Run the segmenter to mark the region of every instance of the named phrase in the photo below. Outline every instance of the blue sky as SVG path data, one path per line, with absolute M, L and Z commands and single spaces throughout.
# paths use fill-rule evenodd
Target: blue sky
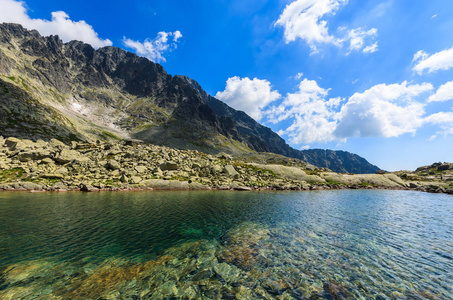
M 168 73 L 186 75 L 198 81 L 206 91 L 238 109 L 243 110 L 260 122 L 278 132 L 289 144 L 298 149 L 325 148 L 354 152 L 386 170 L 412 169 L 439 161 L 453 161 L 453 0 L 284 0 L 276 1 L 254 0 L 182 0 L 80 1 L 29 0 L 22 2 L 11 0 L 0 0 L 0 22 L 17 22 L 28 28 L 35 28 L 44 35 L 57 34 L 64 40 L 80 39 L 97 47 L 112 45 L 137 53 L 163 65 Z

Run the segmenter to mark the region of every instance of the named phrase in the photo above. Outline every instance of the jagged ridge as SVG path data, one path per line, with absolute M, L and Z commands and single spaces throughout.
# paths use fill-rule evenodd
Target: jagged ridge
M 91 46 L 78 41 L 64 43 L 56 36 L 43 37 L 35 30 L 29 31 L 16 24 L 0 24 L 0 129 L 2 135 L 35 139 L 56 137 L 63 141 L 82 140 L 136 138 L 155 144 L 185 149 L 196 149 L 212 153 L 223 151 L 233 153 L 241 153 L 253 151 L 275 153 L 304 160 L 310 163 L 339 172 L 373 173 L 379 169 L 360 157 L 351 153 L 326 150 L 309 150 L 301 151 L 291 148 L 283 139 L 270 129 L 258 123 L 243 112 L 234 110 L 224 103 L 210 96 L 193 80 L 185 76 L 172 76 L 166 73 L 163 67 L 144 58 L 115 47 L 106 47 L 95 50 Z

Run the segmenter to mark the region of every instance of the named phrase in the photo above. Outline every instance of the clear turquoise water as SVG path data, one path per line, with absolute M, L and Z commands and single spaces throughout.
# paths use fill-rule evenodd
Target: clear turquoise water
M 173 298 L 234 299 L 453 299 L 453 196 L 402 191 L 364 190 L 340 190 L 309 192 L 174 192 L 82 193 L 0 193 L 0 299 L 169 299 Z

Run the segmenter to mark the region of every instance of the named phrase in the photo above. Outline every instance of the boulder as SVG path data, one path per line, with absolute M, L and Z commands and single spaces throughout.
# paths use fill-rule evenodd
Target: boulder
M 81 160 L 82 156 L 78 151 L 66 149 L 62 149 L 61 152 L 53 159 L 57 162 L 63 164 L 69 163 L 69 162 L 77 160 Z
M 82 183 L 79 187 L 80 187 L 80 191 L 87 192 L 99 191 L 98 190 L 98 189 L 89 184 Z
M 13 137 L 10 137 L 5 140 L 5 144 L 9 149 L 11 151 L 20 151 L 31 150 L 35 148 L 35 145 L 33 141 L 25 139 L 21 140 L 17 138 Z
M 51 139 L 49 143 L 48 144 L 49 147 L 59 149 L 70 148 L 67 145 L 60 141 L 56 139 Z
M 137 172 L 137 173 L 141 174 L 146 172 L 148 170 L 147 167 L 143 166 L 137 166 L 134 168 Z
M 37 150 L 33 150 L 24 152 L 20 152 L 17 157 L 22 162 L 27 162 L 33 160 L 41 160 L 46 158 L 50 158 L 52 154 L 50 150 L 44 149 L 41 149 Z
M 10 151 L 14 151 L 17 144 L 21 142 L 21 140 L 17 138 L 13 137 L 9 137 L 4 141 L 4 145 L 9 148 Z
M 38 190 L 42 189 L 42 186 L 38 184 L 30 182 L 21 182 L 20 184 L 24 189 L 29 190 Z
M 59 174 L 63 175 L 68 173 L 69 172 L 67 168 L 66 167 L 62 167 L 58 169 L 55 171 L 55 174 Z
M 108 160 L 106 165 L 105 166 L 107 169 L 112 170 L 119 170 L 121 167 L 120 163 L 118 161 L 111 159 L 109 160 Z
M 155 169 L 154 167 L 153 174 L 154 175 L 163 175 L 163 171 L 158 167 L 156 167 Z
M 142 180 L 142 178 L 138 176 L 132 176 L 130 182 L 130 183 L 135 184 L 137 184 L 141 182 Z
M 54 164 L 54 161 L 50 158 L 45 158 L 41 160 L 41 163 L 44 164 Z
M 185 181 L 170 180 L 154 179 L 148 179 L 150 180 L 145 180 L 140 183 L 149 188 L 160 190 L 181 190 L 198 189 L 196 190 L 205 189 L 210 189 L 209 186 L 203 185 L 199 183 L 194 182 L 190 183 Z
M 309 183 L 321 183 L 326 181 L 322 178 L 315 175 L 309 175 L 299 168 L 272 164 L 268 165 L 254 164 L 253 163 L 249 164 L 256 167 L 262 169 L 268 170 L 281 177 L 293 180 L 305 181 Z
M 163 171 L 167 171 L 178 170 L 178 166 L 179 167 L 177 163 L 173 161 L 167 161 L 161 164 L 160 164 L 159 168 Z
M 219 153 L 217 156 L 217 158 L 227 160 L 232 160 L 232 157 L 231 156 L 227 154 L 222 152 L 223 153 Z
M 53 173 L 47 173 L 43 174 L 39 177 L 50 179 L 62 179 L 65 177 L 61 174 Z
M 226 175 L 235 179 L 239 178 L 239 174 L 236 170 L 232 165 L 226 165 L 223 169 L 223 173 L 227 174 Z
M 220 165 L 213 165 L 211 168 L 211 173 L 214 174 L 220 173 L 224 170 L 223 169 Z
M 453 164 L 445 163 L 437 167 L 438 172 L 439 171 L 443 171 L 453 169 Z
M 122 174 L 120 178 L 120 181 L 123 183 L 127 183 L 129 180 L 127 176 L 123 174 Z
M 192 165 L 192 169 L 197 169 L 201 168 L 201 165 L 198 163 L 193 163 Z

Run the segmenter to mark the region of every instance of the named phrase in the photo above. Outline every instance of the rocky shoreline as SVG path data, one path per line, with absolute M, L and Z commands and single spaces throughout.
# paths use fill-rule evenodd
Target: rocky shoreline
M 327 169 L 316 167 L 299 160 L 268 153 L 252 153 L 234 158 L 227 154 L 211 155 L 197 151 L 181 150 L 148 144 L 134 140 L 109 142 L 81 143 L 73 142 L 67 145 L 55 139 L 34 141 L 12 137 L 6 138 L 0 137 L 0 191 L 83 191 L 88 192 L 101 191 L 154 190 L 238 190 L 242 191 L 285 190 L 365 189 L 402 189 L 453 194 L 453 174 L 453 164 L 437 164 L 420 168 L 415 172 L 404 171 L 392 173 L 370 174 L 346 174 L 334 173 Z

